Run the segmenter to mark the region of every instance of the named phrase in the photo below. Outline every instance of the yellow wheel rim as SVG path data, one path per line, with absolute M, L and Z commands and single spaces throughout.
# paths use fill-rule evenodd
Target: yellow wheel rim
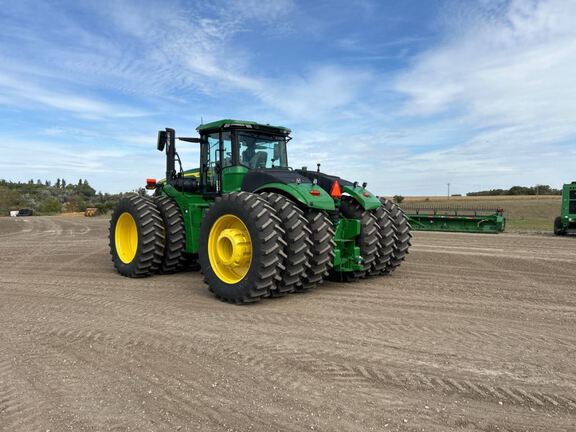
M 117 220 L 115 231 L 115 243 L 117 255 L 123 263 L 128 264 L 132 262 L 136 254 L 138 246 L 138 232 L 135 220 L 131 214 L 127 212 L 123 212 Z
M 234 284 L 240 281 L 245 277 L 249 270 L 252 258 L 252 247 L 251 238 L 245 224 L 236 216 L 228 214 L 218 218 L 211 228 L 208 240 L 208 251 L 209 259 L 212 269 L 220 280 L 229 284 Z

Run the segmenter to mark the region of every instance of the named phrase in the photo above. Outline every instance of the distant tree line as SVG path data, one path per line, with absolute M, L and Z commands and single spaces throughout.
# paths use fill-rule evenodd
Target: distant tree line
M 467 196 L 484 196 L 507 195 L 561 195 L 563 191 L 559 189 L 555 189 L 548 185 L 536 185 L 530 187 L 518 186 L 514 186 L 509 189 L 493 189 L 486 191 L 471 192 L 467 193 Z
M 62 212 L 82 212 L 88 207 L 98 208 L 103 214 L 114 208 L 117 202 L 124 194 L 113 194 L 97 192 L 91 187 L 86 179 L 79 179 L 77 183 L 71 183 L 62 178 L 58 178 L 54 183 L 48 180 L 43 181 L 39 179 L 26 182 L 13 182 L 0 179 L 0 215 L 7 215 L 10 210 L 16 210 L 24 208 L 32 209 L 36 214 L 56 214 Z M 146 191 L 142 189 L 134 192 L 142 194 Z

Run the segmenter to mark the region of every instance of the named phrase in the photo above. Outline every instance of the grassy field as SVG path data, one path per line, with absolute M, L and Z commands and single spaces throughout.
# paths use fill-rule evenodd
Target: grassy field
M 504 209 L 507 221 L 506 232 L 552 232 L 554 218 L 560 214 L 561 196 L 483 196 L 481 197 L 452 197 L 448 199 L 445 197 L 406 197 L 404 203 L 412 205 L 415 204 L 421 204 L 426 206 L 480 208 L 492 207 L 495 209 L 499 207 Z

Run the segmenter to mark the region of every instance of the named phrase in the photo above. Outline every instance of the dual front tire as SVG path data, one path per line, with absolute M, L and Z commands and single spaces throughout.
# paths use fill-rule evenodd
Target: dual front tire
M 404 261 L 411 245 L 411 239 L 410 226 L 407 218 L 398 205 L 384 198 L 380 198 L 381 206 L 371 211 L 365 210 L 357 201 L 350 197 L 344 195 L 341 202 L 341 215 L 347 218 L 361 220 L 361 232 L 355 243 L 359 247 L 362 258 L 363 269 L 351 272 L 332 272 L 332 279 L 345 282 L 353 282 L 368 276 L 388 275 L 394 272 Z
M 412 236 L 410 230 L 411 228 L 408 219 L 401 208 L 393 202 L 384 198 L 380 198 L 382 205 L 374 213 L 377 219 L 381 236 L 381 240 L 379 250 L 379 257 L 375 262 L 370 273 L 372 275 L 387 275 L 392 273 L 401 265 L 409 251 Z M 387 214 L 389 225 L 385 220 Z

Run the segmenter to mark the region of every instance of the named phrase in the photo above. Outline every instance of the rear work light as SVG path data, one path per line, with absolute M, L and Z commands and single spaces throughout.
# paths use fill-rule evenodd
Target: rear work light
M 146 183 L 146 189 L 151 190 L 155 189 L 157 187 L 157 183 L 155 178 L 147 178 Z
M 320 196 L 320 191 L 316 189 L 311 189 L 310 192 L 311 195 L 316 196 Z

